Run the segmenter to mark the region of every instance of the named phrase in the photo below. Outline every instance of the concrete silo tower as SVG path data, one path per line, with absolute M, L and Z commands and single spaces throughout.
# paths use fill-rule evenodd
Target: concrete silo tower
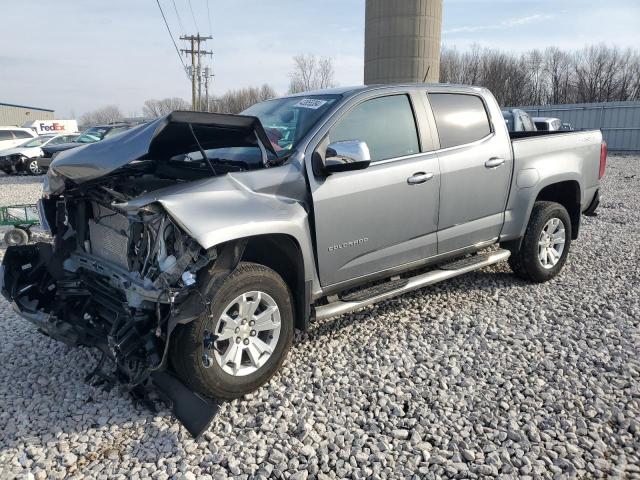
M 439 82 L 439 70 L 441 39 L 442 9 L 442 0 L 366 0 L 365 41 L 365 56 L 364 79 L 365 84 L 373 84 L 421 82 L 426 78 L 426 82 Z

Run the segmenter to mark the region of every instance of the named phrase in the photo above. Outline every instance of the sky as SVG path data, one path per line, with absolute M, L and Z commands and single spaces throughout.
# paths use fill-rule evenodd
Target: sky
M 116 103 L 127 116 L 140 115 L 144 101 L 151 98 L 180 97 L 190 100 L 190 85 L 163 21 L 156 0 L 24 0 L 3 2 L 0 35 L 0 102 L 56 109 L 56 118 L 76 118 L 86 111 Z M 206 43 L 206 48 L 213 51 L 212 66 L 215 74 L 210 93 L 220 94 L 229 89 L 269 83 L 281 94 L 287 90 L 293 55 L 304 53 L 332 57 L 338 85 L 357 85 L 363 82 L 364 24 L 365 0 L 159 0 L 179 49 L 187 47 L 177 37 L 198 32 L 215 37 Z M 588 44 L 604 43 L 624 47 L 640 47 L 640 0 L 444 0 L 442 44 L 464 50 L 474 44 L 511 51 L 522 51 L 554 45 L 566 49 L 578 49 Z

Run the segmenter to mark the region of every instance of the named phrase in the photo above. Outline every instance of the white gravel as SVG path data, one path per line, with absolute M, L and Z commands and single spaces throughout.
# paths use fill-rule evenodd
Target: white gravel
M 127 396 L 86 385 L 82 378 L 94 365 L 98 355 L 86 348 L 70 348 L 44 337 L 0 300 L 0 477 L 57 478 L 246 478 L 483 478 L 488 476 L 544 478 L 640 477 L 640 157 L 612 155 L 603 188 L 603 203 L 596 218 L 586 218 L 561 277 L 542 285 L 529 285 L 512 277 L 505 263 L 330 321 L 318 322 L 309 333 L 299 334 L 283 371 L 255 394 L 223 406 L 210 430 L 197 442 L 165 412 L 156 415 L 134 407 Z M 37 199 L 39 187 L 37 180 L 0 177 L 0 205 Z

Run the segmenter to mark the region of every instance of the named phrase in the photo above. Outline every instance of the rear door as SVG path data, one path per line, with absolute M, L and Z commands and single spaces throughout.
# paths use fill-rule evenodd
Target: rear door
M 505 207 L 511 178 L 512 158 L 509 142 L 501 135 L 497 135 L 486 104 L 481 96 L 467 93 L 429 93 L 428 98 L 436 123 L 440 145 L 438 153 L 441 173 L 440 200 L 438 231 L 438 254 L 447 253 L 477 244 L 496 240 L 503 225 Z M 501 113 L 497 111 L 495 122 L 504 121 Z
M 380 95 L 360 101 L 351 106 L 328 129 L 317 149 L 326 148 L 327 143 L 344 140 L 359 140 L 367 142 L 373 162 L 367 169 L 336 173 L 325 177 L 316 175 L 308 167 L 313 203 L 319 274 L 322 286 L 334 285 L 384 271 L 434 255 L 437 249 L 437 223 L 439 184 L 439 169 L 437 156 L 433 151 L 432 141 L 419 135 L 415 116 L 425 117 L 424 102 L 412 102 L 410 93 Z

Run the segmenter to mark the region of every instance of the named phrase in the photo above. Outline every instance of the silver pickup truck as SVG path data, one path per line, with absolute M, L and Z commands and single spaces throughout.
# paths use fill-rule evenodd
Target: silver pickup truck
M 42 224 L 50 230 L 54 242 L 8 248 L 0 275 L 2 292 L 18 312 L 45 334 L 73 345 L 91 345 L 100 349 L 116 371 L 96 370 L 96 377 L 116 379 L 129 391 L 145 392 L 151 384 L 169 397 L 176 414 L 195 435 L 204 429 L 216 408 L 212 399 L 233 399 L 258 388 L 276 374 L 292 344 L 294 329 L 306 329 L 314 319 L 332 317 L 499 262 L 508 261 L 515 275 L 532 282 L 548 281 L 559 273 L 578 234 L 582 214 L 593 214 L 599 202 L 599 182 L 605 172 L 606 148 L 600 131 L 508 133 L 500 108 L 487 89 L 464 86 L 416 84 L 335 89 L 284 97 L 256 104 L 239 116 L 178 111 L 104 141 L 59 154 L 46 176 L 40 208 Z

